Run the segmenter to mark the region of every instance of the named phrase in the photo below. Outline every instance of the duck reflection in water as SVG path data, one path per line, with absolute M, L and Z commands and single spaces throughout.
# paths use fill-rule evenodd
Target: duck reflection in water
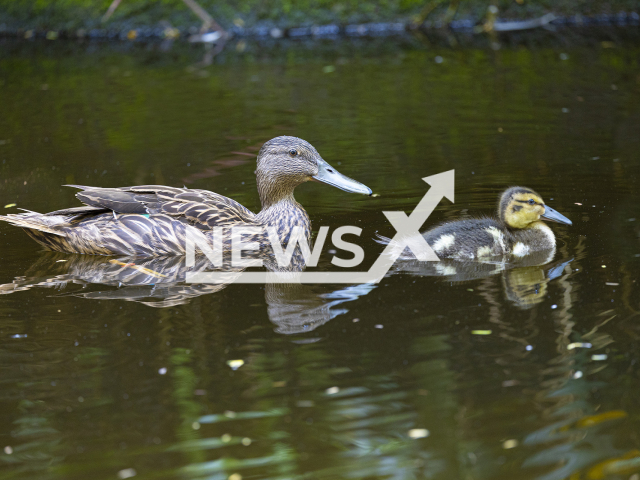
M 38 287 L 65 289 L 70 284 L 82 285 L 82 290 L 73 290 L 67 295 L 96 300 L 120 300 L 136 302 L 156 309 L 188 304 L 193 298 L 221 291 L 235 280 L 245 268 L 231 267 L 229 261 L 222 267 L 214 268 L 204 255 L 196 255 L 194 267 L 187 267 L 185 256 L 152 257 L 148 258 L 92 256 L 62 254 L 53 252 L 43 252 L 42 256 L 24 275 L 15 279 L 12 283 L 0 284 L 0 294 L 8 294 Z M 305 269 L 306 265 L 299 249 L 294 252 L 290 265 L 285 268 L 279 267 L 273 255 L 259 252 L 244 252 L 254 258 L 260 258 L 268 271 L 277 273 L 285 277 L 291 283 L 266 283 L 265 290 L 268 316 L 276 326 L 276 332 L 284 334 L 295 334 L 311 331 L 349 310 L 340 305 L 367 294 L 374 286 L 369 284 L 352 286 L 331 290 L 325 286 L 303 285 L 297 281 L 297 274 Z M 194 284 L 185 282 L 187 273 L 216 271 L 225 274 L 224 284 Z M 95 285 L 107 288 L 95 289 Z

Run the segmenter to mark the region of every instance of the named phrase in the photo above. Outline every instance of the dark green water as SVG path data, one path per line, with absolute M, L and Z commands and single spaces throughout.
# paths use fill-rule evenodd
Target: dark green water
M 638 190 L 640 170 L 640 46 L 627 43 L 505 47 L 500 50 L 391 45 L 384 40 L 371 46 L 337 44 L 254 47 L 237 54 L 234 44 L 211 66 L 201 68 L 202 46 L 118 46 L 87 44 L 0 44 L 0 209 L 4 215 L 22 208 L 45 212 L 78 204 L 67 182 L 109 187 L 153 183 L 209 189 L 234 198 L 256 212 L 259 208 L 254 175 L 256 151 L 265 140 L 284 133 L 308 139 L 328 162 L 380 194 L 372 199 L 317 184 L 302 185 L 295 192 L 315 226 L 359 225 L 368 266 L 382 250 L 372 237 L 395 233 L 381 211 L 412 210 L 429 188 L 420 178 L 456 169 L 456 203 L 443 200 L 424 226 L 469 214 L 491 214 L 502 188 L 524 184 L 539 192 L 549 205 L 573 220 L 573 227 L 553 226 L 560 242 L 554 259 L 548 264 L 482 274 L 467 282 L 453 282 L 400 265 L 377 285 L 229 286 L 174 296 L 170 301 L 149 289 L 103 281 L 109 258 L 81 258 L 44 252 L 20 230 L 0 223 L 0 376 L 0 478 L 51 479 L 177 478 L 184 479 L 638 479 L 640 471 L 640 348 L 640 208 Z M 327 245 L 319 270 L 334 270 Z M 234 359 L 245 363 L 234 371 L 227 363 Z

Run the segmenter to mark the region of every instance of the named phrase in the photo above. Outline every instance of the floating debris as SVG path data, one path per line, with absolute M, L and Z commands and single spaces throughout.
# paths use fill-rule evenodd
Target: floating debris
M 289 411 L 285 409 L 273 409 L 262 412 L 236 412 L 236 417 L 233 419 L 251 419 L 273 417 L 282 416 Z M 211 424 L 231 420 L 230 418 L 222 414 L 212 414 L 201 417 L 197 420 L 200 424 Z
M 574 204 L 577 205 L 582 206 L 582 203 L 575 202 Z
M 251 445 L 252 441 L 249 437 L 244 437 L 241 441 L 242 445 L 247 446 Z
M 233 370 L 236 370 L 245 364 L 244 360 L 240 359 L 235 359 L 237 360 L 230 360 L 226 362 L 229 367 Z
M 125 479 L 130 478 L 136 476 L 137 473 L 135 469 L 131 468 L 127 468 L 127 469 L 120 470 L 117 474 L 118 478 L 121 479 Z
M 228 480 L 242 480 L 242 475 L 238 473 L 233 473 L 235 474 L 231 474 L 228 478 Z
M 193 35 L 189 37 L 189 41 L 193 43 L 197 42 L 208 43 L 215 43 L 223 37 L 223 33 L 219 31 L 207 33 L 200 35 Z
M 504 449 L 510 449 L 514 448 L 519 445 L 518 444 L 519 442 L 515 439 L 510 439 L 503 442 L 503 445 L 502 445 Z
M 528 345 L 525 347 L 526 351 L 530 351 L 534 348 L 533 347 L 532 345 Z
M 610 286 L 619 286 L 619 283 L 611 282 L 606 282 L 605 285 Z
M 551 306 L 551 309 L 557 309 L 557 305 L 555 304 Z
M 201 424 L 200 423 L 196 421 L 191 424 L 193 430 L 199 430 L 201 426 Z
M 6 205 L 5 204 L 4 208 L 11 208 L 17 206 L 17 204 L 15 203 L 11 203 Z
M 472 330 L 471 334 L 472 333 L 474 335 L 490 335 L 492 334 L 492 330 Z
M 374 328 L 379 329 L 383 329 L 384 327 L 383 325 L 379 324 L 378 324 L 374 326 Z
M 576 348 L 590 348 L 592 347 L 592 343 L 575 342 L 568 345 L 567 346 L 567 350 L 572 350 Z
M 336 386 L 326 389 L 325 392 L 328 396 L 329 395 L 337 394 L 339 392 L 340 388 Z
M 425 438 L 429 436 L 430 434 L 429 430 L 425 429 L 412 429 L 408 431 L 408 436 L 413 439 Z
M 576 379 L 578 379 L 583 377 L 583 372 L 581 371 L 577 371 L 573 374 L 573 378 Z
M 13 450 L 11 446 L 5 446 L 4 449 L 4 453 L 8 455 L 11 455 L 13 452 Z
M 14 338 L 16 339 L 23 338 L 27 338 L 28 335 L 26 334 L 14 334 L 16 335 L 11 335 L 10 338 Z
M 167 368 L 163 367 L 159 369 L 158 372 L 161 375 L 165 375 L 167 372 Z
M 230 442 L 232 438 L 230 434 L 229 434 L 226 433 L 221 436 L 221 441 L 224 443 L 228 443 Z
M 591 356 L 591 359 L 594 361 L 603 361 L 607 359 L 609 357 L 605 354 L 595 354 Z

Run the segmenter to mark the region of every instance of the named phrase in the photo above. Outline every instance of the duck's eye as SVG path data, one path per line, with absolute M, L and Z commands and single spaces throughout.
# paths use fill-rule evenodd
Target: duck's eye
M 291 149 L 290 151 L 289 149 L 289 154 L 291 157 L 295 157 L 298 153 L 296 149 Z
M 534 205 L 536 203 L 533 199 L 529 199 L 528 203 L 531 205 Z

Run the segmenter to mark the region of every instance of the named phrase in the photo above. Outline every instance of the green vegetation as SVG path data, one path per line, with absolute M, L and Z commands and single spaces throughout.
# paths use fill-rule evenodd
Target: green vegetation
M 449 18 L 452 12 L 450 0 L 378 0 L 363 2 L 356 0 L 304 0 L 296 2 L 289 0 L 200 0 L 200 4 L 224 27 L 266 24 L 285 27 L 334 23 L 349 23 L 387 21 L 411 21 L 427 10 L 433 19 Z M 144 26 L 155 26 L 162 22 L 168 22 L 175 27 L 186 28 L 199 25 L 200 21 L 181 0 L 123 0 L 109 21 L 103 25 L 101 21 L 112 0 L 0 0 L 0 27 L 12 29 L 63 30 L 86 29 L 104 27 L 119 29 Z M 500 17 L 513 18 L 528 18 L 551 12 L 563 15 L 593 15 L 603 13 L 631 12 L 638 8 L 637 0 L 537 0 L 469 0 L 459 2 L 455 18 L 481 19 L 490 5 L 498 6 Z

